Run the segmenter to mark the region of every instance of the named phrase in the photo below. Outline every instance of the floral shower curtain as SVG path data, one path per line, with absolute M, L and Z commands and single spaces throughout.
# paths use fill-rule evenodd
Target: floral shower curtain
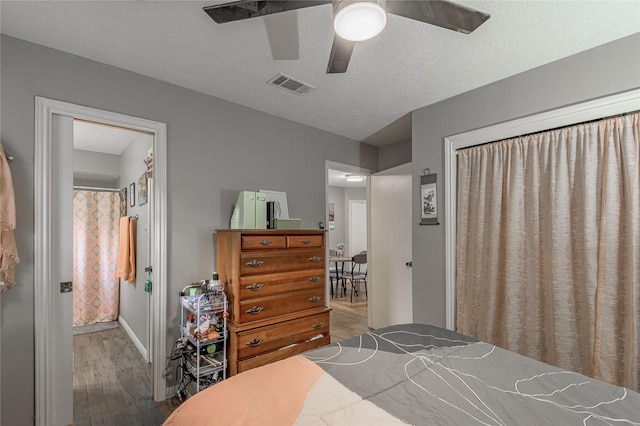
M 73 214 L 73 276 L 74 280 L 73 293 L 73 327 L 117 320 L 118 315 L 119 301 L 119 282 L 116 277 L 118 250 L 119 193 L 115 192 L 77 190 L 73 192 L 74 207 Z

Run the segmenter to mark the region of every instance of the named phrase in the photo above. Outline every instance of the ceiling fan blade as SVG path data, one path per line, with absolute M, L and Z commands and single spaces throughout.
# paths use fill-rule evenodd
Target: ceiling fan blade
M 331 0 L 268 0 L 256 1 L 243 0 L 236 1 L 204 7 L 203 10 L 218 24 L 234 21 L 247 19 L 262 16 L 324 4 L 331 4 Z
M 424 22 L 444 28 L 467 34 L 472 32 L 488 19 L 490 15 L 486 13 L 478 11 L 469 7 L 444 0 L 386 0 L 386 12 L 393 14 Z
M 355 42 L 345 40 L 334 34 L 334 38 L 330 55 L 327 71 L 328 74 L 335 73 L 345 73 L 347 69 L 353 50 L 355 46 Z
M 300 57 L 298 21 L 295 16 L 289 16 L 286 14 L 274 14 L 265 17 L 265 25 L 268 39 L 271 50 L 272 56 L 274 60 L 298 60 Z

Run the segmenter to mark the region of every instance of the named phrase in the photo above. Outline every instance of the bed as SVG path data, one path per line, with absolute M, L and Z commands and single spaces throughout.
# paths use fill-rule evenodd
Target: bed
M 423 324 L 403 324 L 379 329 L 234 376 L 199 393 L 178 407 L 166 421 L 164 426 L 183 425 L 384 425 L 403 424 L 426 425 L 603 425 L 640 424 L 640 395 L 636 392 L 575 373 L 560 369 L 448 330 Z

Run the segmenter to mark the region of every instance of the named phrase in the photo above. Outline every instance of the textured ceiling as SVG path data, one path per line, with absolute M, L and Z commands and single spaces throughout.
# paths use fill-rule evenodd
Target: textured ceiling
M 321 5 L 279 15 L 298 29 L 300 52 L 298 60 L 273 60 L 266 27 L 273 17 L 259 18 L 220 25 L 214 23 L 201 8 L 222 1 L 133 1 L 129 2 L 111 1 L 1 1 L 0 8 L 2 33 L 159 79 L 356 140 L 381 145 L 408 139 L 411 133 L 410 111 L 461 93 L 640 31 L 640 1 L 464 1 L 460 3 L 491 14 L 491 18 L 469 36 L 390 14 L 386 29 L 374 39 L 356 44 L 347 74 L 325 74 L 333 36 L 331 5 Z M 315 86 L 315 90 L 301 97 L 265 83 L 280 72 Z

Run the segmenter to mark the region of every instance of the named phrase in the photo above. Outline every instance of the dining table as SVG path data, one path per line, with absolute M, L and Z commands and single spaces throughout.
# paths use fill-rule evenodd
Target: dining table
M 344 265 L 348 262 L 352 262 L 353 258 L 344 256 L 329 256 L 329 262 L 334 262 L 335 264 L 336 293 L 337 293 L 339 280 L 340 280 L 340 275 L 344 274 Z M 333 285 L 331 285 L 331 296 L 334 297 L 338 297 L 337 294 L 334 296 L 334 292 Z M 343 295 L 346 289 L 344 281 L 342 284 Z

